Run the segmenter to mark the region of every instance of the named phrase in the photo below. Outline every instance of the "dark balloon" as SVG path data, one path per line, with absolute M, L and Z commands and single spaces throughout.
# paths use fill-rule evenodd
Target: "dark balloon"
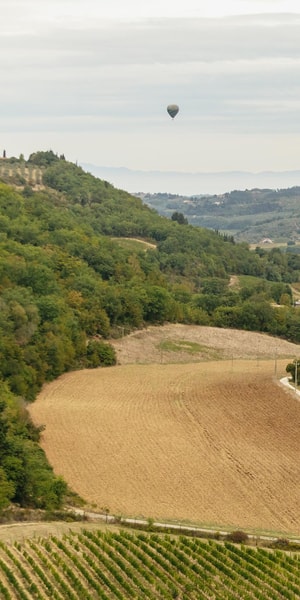
M 173 120 L 175 116 L 176 116 L 179 111 L 179 109 L 178 105 L 174 104 L 171 104 L 167 106 L 167 110 L 168 114 L 172 117 Z

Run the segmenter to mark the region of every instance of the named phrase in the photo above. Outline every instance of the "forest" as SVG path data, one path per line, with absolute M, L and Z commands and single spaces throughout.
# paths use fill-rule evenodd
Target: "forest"
M 288 251 L 299 252 L 299 210 L 300 186 L 286 189 L 266 189 L 236 190 L 217 195 L 205 195 L 189 197 L 166 193 L 148 194 L 140 194 L 144 202 L 158 211 L 160 215 L 171 217 L 175 210 L 181 212 L 187 220 L 191 224 L 221 231 L 229 235 L 234 235 L 236 241 L 245 241 L 252 244 L 259 244 L 263 238 L 271 238 L 275 243 L 288 244 Z
M 139 199 L 84 171 L 76 165 L 50 151 L 38 151 L 24 161 L 24 157 L 5 159 L 6 176 L 0 183 L 0 512 L 11 502 L 24 506 L 51 509 L 60 507 L 68 488 L 61 478 L 54 475 L 39 445 L 40 430 L 33 426 L 26 410 L 26 403 L 34 401 L 43 384 L 70 370 L 114 365 L 117 357 L 109 340 L 146 326 L 171 322 L 238 328 L 269 333 L 296 342 L 300 342 L 300 314 L 293 302 L 291 284 L 300 281 L 300 254 L 282 253 L 279 249 L 250 251 L 247 242 L 237 243 L 233 236 L 188 224 L 184 218 L 171 219 L 161 216 Z M 39 169 L 42 174 L 42 184 L 36 185 L 17 174 L 26 161 L 26 167 Z M 229 285 L 232 275 L 238 276 L 241 284 L 233 288 Z M 133 239 L 143 240 L 144 244 L 127 243 Z

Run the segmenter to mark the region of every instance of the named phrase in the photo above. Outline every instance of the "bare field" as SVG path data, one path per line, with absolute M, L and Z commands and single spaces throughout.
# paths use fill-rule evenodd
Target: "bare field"
M 198 326 L 177 324 L 171 324 L 160 327 L 153 326 L 141 331 L 134 332 L 127 336 L 112 342 L 116 350 L 119 364 L 139 363 L 143 364 L 150 363 L 197 362 L 204 360 L 252 358 L 290 358 L 300 355 L 300 346 L 265 334 L 231 329 L 224 329 L 213 327 Z M 200 348 L 195 347 L 193 353 L 184 351 L 183 346 L 184 342 L 188 345 L 192 343 L 197 344 Z M 176 351 L 167 350 L 168 342 L 178 346 Z
M 194 522 L 200 524 L 276 530 L 299 534 L 300 514 L 300 464 L 299 459 L 300 403 L 293 392 L 285 391 L 274 377 L 275 369 L 278 377 L 285 375 L 286 360 L 231 360 L 178 364 L 121 365 L 107 369 L 87 370 L 66 374 L 45 387 L 30 410 L 34 423 L 46 425 L 42 444 L 56 473 L 63 475 L 73 489 L 100 509 L 107 507 L 112 514 Z

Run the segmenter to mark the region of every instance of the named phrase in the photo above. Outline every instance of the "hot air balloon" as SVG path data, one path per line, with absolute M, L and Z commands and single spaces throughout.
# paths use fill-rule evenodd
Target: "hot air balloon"
M 178 105 L 175 104 L 171 104 L 167 106 L 167 111 L 169 115 L 170 115 L 173 120 L 175 116 L 176 116 L 179 111 L 179 109 Z

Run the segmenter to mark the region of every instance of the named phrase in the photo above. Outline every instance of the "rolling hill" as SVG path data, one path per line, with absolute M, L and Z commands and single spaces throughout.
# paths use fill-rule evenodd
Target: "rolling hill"
M 193 225 L 218 230 L 229 235 L 233 235 L 236 241 L 245 241 L 251 244 L 258 244 L 265 239 L 271 239 L 274 243 L 293 244 L 288 246 L 290 251 L 300 251 L 294 247 L 300 240 L 300 214 L 299 207 L 300 191 L 299 187 L 284 189 L 256 189 L 236 190 L 222 194 L 187 197 L 174 194 L 139 194 L 146 204 L 154 208 L 161 214 L 170 218 L 174 212 L 179 211 Z
M 26 506 L 48 509 L 60 507 L 67 492 L 65 481 L 52 470 L 39 443 L 42 427 L 34 426 L 26 409 L 27 403 L 33 402 L 45 383 L 55 380 L 62 374 L 116 364 L 118 351 L 115 343 L 129 334 L 166 323 L 236 329 L 268 333 L 280 339 L 296 343 L 300 341 L 299 312 L 294 303 L 294 291 L 300 279 L 300 257 L 291 253 L 281 253 L 279 249 L 252 252 L 247 245 L 217 232 L 164 218 L 137 198 L 95 177 L 50 151 L 33 153 L 26 162 L 23 157 L 2 160 L 0 191 L 0 427 L 1 434 L 0 511 L 11 501 Z M 197 356 L 197 343 L 185 340 L 174 343 L 166 340 L 159 351 L 162 358 L 172 350 L 174 356 L 186 352 L 191 360 Z M 219 356 L 219 350 L 210 349 L 211 356 Z M 145 361 L 146 352 L 141 349 L 140 359 Z
M 103 512 L 147 517 L 151 530 L 152 517 L 168 518 L 181 525 L 195 523 L 253 530 L 256 545 L 264 528 L 274 531 L 276 551 L 185 537 L 146 532 L 138 533 L 92 524 L 51 525 L 52 536 L 44 537 L 42 524 L 11 523 L 0 531 L 0 553 L 0 596 L 8 600 L 37 598 L 125 600 L 134 598 L 198 600 L 231 599 L 291 600 L 299 595 L 298 554 L 285 554 L 279 548 L 296 549 L 285 538 L 299 535 L 299 441 L 300 407 L 296 394 L 281 387 L 278 381 L 298 352 L 300 338 L 299 315 L 294 299 L 300 277 L 299 257 L 278 250 L 251 252 L 245 243 L 240 244 L 219 233 L 165 219 L 140 201 L 51 152 L 37 152 L 27 160 L 13 158 L 0 165 L 0 427 L 0 519 L 72 517 L 61 509 L 80 495 Z

